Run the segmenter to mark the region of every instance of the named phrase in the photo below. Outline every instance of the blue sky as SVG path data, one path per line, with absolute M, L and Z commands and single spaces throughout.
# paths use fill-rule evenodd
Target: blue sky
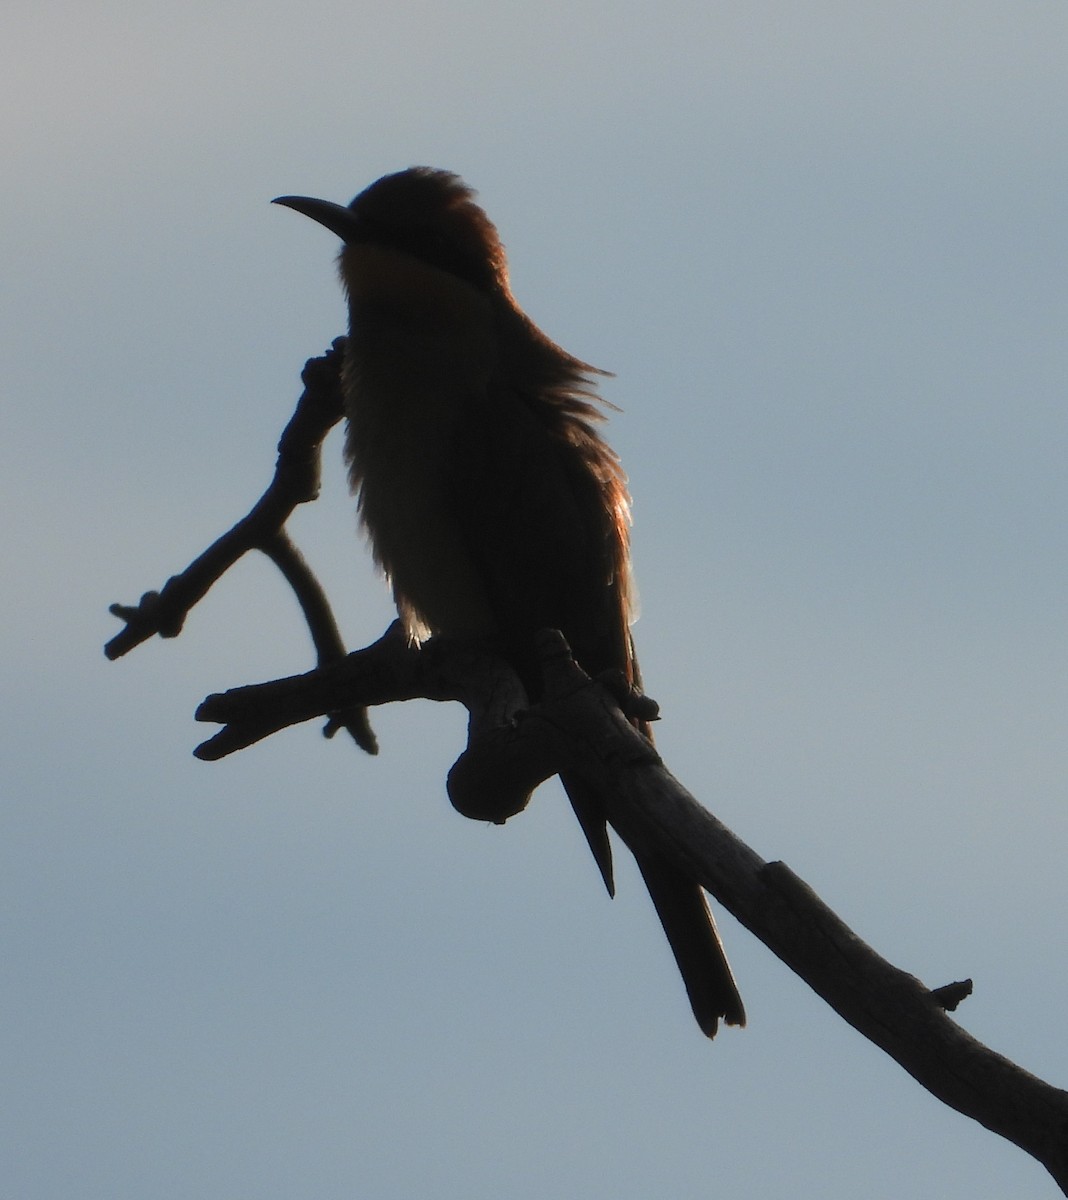
M 345 201 L 378 175 L 418 162 L 451 168 L 476 187 L 509 248 L 515 293 L 537 323 L 575 354 L 613 371 L 611 437 L 631 475 L 642 617 L 635 631 L 665 760 L 689 789 L 766 858 L 782 858 L 881 953 L 933 986 L 971 975 L 977 989 L 957 1015 L 966 1029 L 1051 1082 L 1064 1085 L 1066 750 L 1066 191 L 1064 52 L 1068 10 L 1056 3 L 681 3 L 405 4 L 59 4 L 14 4 L 0 42 L 0 119 L 6 151 L 0 472 L 4 509 L 3 846 L 5 1193 L 22 1200 L 544 1196 L 991 1197 L 1056 1194 L 1040 1166 L 942 1105 L 847 1027 L 730 917 L 720 921 L 750 1014 L 749 1029 L 700 1038 L 636 872 L 626 864 L 611 904 L 555 786 L 503 830 L 465 822 L 448 807 L 442 780 L 463 739 L 463 712 L 423 703 L 379 712 L 377 761 L 301 727 L 218 765 L 194 762 L 194 707 L 208 691 L 305 669 L 311 654 L 292 601 L 266 562 L 243 562 L 193 615 L 183 636 L 106 664 L 107 604 L 160 584 L 246 509 L 267 482 L 302 364 L 344 328 L 330 237 L 268 201 L 293 191 Z M 322 499 L 293 522 L 354 646 L 373 639 L 392 611 L 361 546 L 333 439 Z

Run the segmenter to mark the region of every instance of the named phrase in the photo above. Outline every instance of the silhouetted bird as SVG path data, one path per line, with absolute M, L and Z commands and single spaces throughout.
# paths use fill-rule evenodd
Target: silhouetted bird
M 341 238 L 340 273 L 348 298 L 350 325 L 343 370 L 350 477 L 375 558 L 387 575 L 409 636 L 491 639 L 515 667 L 533 701 L 541 688 L 533 636 L 545 627 L 561 630 L 580 665 L 592 676 L 615 667 L 637 688 L 641 684 L 630 632 L 629 495 L 618 458 L 593 427 L 599 417 L 591 367 L 552 343 L 519 308 L 510 292 L 505 254 L 495 228 L 456 174 L 420 166 L 378 179 L 347 206 L 293 195 L 276 200 L 322 224 Z M 745 1012 L 701 888 L 647 849 L 631 846 L 675 955 L 698 1023 L 711 1038 L 720 1020 L 744 1025 Z M 562 780 L 609 889 L 613 892 L 611 856 L 603 807 L 580 780 Z

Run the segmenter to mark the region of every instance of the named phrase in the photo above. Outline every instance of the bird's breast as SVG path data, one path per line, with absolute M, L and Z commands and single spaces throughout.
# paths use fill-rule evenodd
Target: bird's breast
M 353 488 L 359 492 L 360 515 L 376 558 L 391 580 L 399 608 L 414 637 L 436 632 L 464 636 L 490 633 L 494 624 L 481 581 L 470 560 L 463 531 L 458 526 L 450 502 L 449 487 L 457 428 L 485 398 L 495 359 L 491 299 L 459 278 L 392 249 L 355 245 L 342 251 L 341 268 L 350 302 L 350 330 L 343 377 L 348 424 L 346 446 Z

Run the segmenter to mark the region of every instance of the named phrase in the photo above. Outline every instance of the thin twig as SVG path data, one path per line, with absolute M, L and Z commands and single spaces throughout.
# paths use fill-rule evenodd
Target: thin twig
M 320 669 L 345 659 L 346 649 L 328 601 L 322 587 L 301 553 L 284 529 L 280 528 L 259 547 L 275 564 L 293 590 L 309 627 Z M 378 745 L 365 705 L 350 705 L 331 712 L 323 734 L 330 738 L 340 729 L 346 729 L 361 748 L 372 756 L 378 753 Z
M 319 491 L 321 441 L 343 415 L 340 385 L 340 346 L 343 339 L 338 339 L 322 358 L 309 360 L 302 373 L 305 389 L 279 443 L 279 452 L 273 481 L 249 513 L 177 575 L 171 577 L 160 591 L 145 593 L 137 605 L 111 604 L 109 611 L 127 623 L 125 628 L 105 645 L 105 655 L 116 660 L 156 634 L 169 638 L 178 636 L 188 614 L 221 576 L 249 550 L 259 548 L 279 531 L 297 505 L 317 498 Z
M 247 515 L 158 591 L 146 592 L 137 605 L 112 604 L 108 610 L 125 622 L 125 628 L 107 643 L 104 654 L 114 661 L 153 636 L 172 638 L 180 633 L 190 611 L 243 555 L 252 550 L 260 550 L 274 562 L 295 592 L 310 631 L 320 668 L 344 657 L 345 648 L 326 595 L 304 559 L 283 529 L 297 505 L 315 500 L 319 495 L 322 440 L 344 415 L 340 376 L 344 339 L 337 339 L 325 355 L 307 361 L 301 376 L 305 387 L 294 413 L 280 438 L 275 472 L 270 485 Z M 376 754 L 378 747 L 365 707 L 350 705 L 330 713 L 324 733 L 329 737 L 343 727 L 367 753 Z

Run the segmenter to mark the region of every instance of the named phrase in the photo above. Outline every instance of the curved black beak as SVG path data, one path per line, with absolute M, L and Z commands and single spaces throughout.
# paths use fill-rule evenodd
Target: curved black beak
M 353 239 L 358 225 L 357 218 L 350 208 L 325 200 L 300 196 L 285 196 L 274 199 L 272 203 L 288 207 L 304 215 L 321 224 L 347 242 Z

